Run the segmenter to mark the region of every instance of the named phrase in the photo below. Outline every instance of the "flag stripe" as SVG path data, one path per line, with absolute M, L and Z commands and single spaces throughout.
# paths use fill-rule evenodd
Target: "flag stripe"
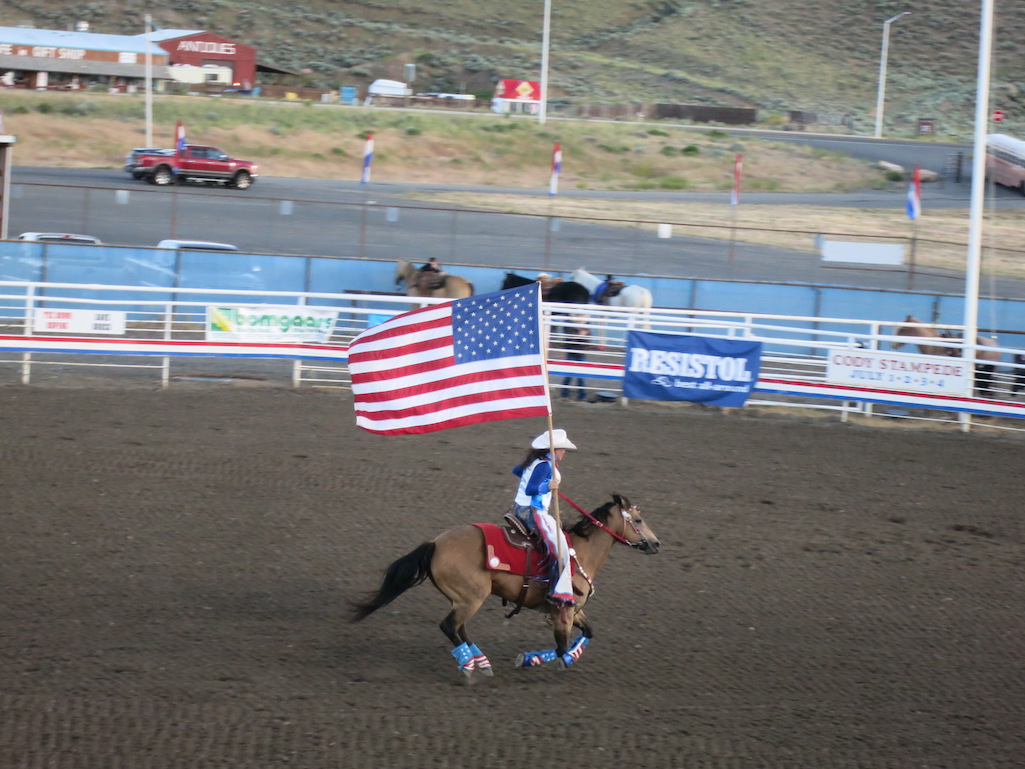
M 503 388 L 507 390 L 526 390 L 532 388 L 531 395 L 541 391 L 533 377 L 533 369 L 529 365 L 506 369 L 471 372 L 455 377 L 440 378 L 432 381 L 436 392 L 444 392 L 447 397 L 459 397 L 463 394 L 472 392 L 487 397 Z M 407 377 L 378 383 L 378 388 L 364 383 L 358 389 L 360 399 L 368 409 L 372 409 L 374 404 L 392 401 L 398 402 L 410 398 L 419 398 L 423 391 L 423 377 Z
M 909 218 L 914 221 L 921 215 L 921 184 L 920 167 L 916 165 L 908 190 L 906 204 L 906 212 Z
M 349 363 L 357 426 L 383 435 L 421 433 L 492 420 L 549 415 L 551 410 L 541 339 L 539 283 L 523 287 L 464 299 L 405 313 L 364 331 L 349 346 Z

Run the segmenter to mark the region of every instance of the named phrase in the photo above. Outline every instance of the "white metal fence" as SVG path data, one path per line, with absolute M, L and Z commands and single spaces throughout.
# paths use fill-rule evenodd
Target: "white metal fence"
M 350 387 L 345 355 L 349 341 L 368 325 L 417 305 L 444 301 L 412 299 L 397 295 L 343 293 L 339 294 L 197 289 L 175 289 L 9 281 L 0 283 L 0 382 L 29 384 L 44 371 L 70 377 L 83 369 L 145 375 L 167 387 L 198 358 L 207 361 L 207 369 L 230 377 L 242 360 L 276 362 L 275 376 L 287 377 L 295 387 Z M 552 396 L 584 394 L 589 400 L 620 398 L 628 332 L 632 329 L 760 341 L 763 345 L 761 372 L 749 404 L 833 412 L 843 420 L 855 415 L 912 419 L 997 429 L 1025 430 L 1025 401 L 1020 390 L 1025 377 L 1025 350 L 1002 348 L 990 392 L 935 393 L 896 384 L 856 386 L 829 380 L 830 355 L 890 350 L 893 343 L 908 341 L 879 321 L 655 308 L 643 314 L 622 308 L 544 303 Z M 207 309 L 256 304 L 276 313 L 324 308 L 336 314 L 328 338 L 315 342 L 219 341 L 209 332 Z M 590 330 L 592 343 L 582 360 L 567 360 L 567 353 L 579 350 L 564 329 L 568 312 L 576 325 Z M 974 353 L 956 338 L 934 342 L 960 356 Z M 112 319 L 124 320 L 122 329 Z

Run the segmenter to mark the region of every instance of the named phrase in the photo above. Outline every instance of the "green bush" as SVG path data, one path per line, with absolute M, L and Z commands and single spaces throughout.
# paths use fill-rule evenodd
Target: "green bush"
M 689 156 L 695 156 L 700 154 L 700 148 L 693 144 L 691 144 L 684 147 L 680 150 L 681 154 Z
M 658 180 L 658 186 L 663 189 L 676 190 L 682 190 L 690 188 L 690 183 L 688 179 L 684 177 L 671 175 L 669 176 L 664 176 Z

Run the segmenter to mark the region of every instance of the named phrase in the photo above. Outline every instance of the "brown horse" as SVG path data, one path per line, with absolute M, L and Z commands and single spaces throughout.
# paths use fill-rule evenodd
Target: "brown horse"
M 468 297 L 474 295 L 474 288 L 471 282 L 462 277 L 442 272 L 423 271 L 410 262 L 399 260 L 397 264 L 397 268 L 395 281 L 397 286 L 401 281 L 406 284 L 408 296 L 451 298 L 455 299 Z
M 933 326 L 925 324 L 909 314 L 904 320 L 904 324 L 897 327 L 895 335 L 912 337 L 921 340 L 915 344 L 921 354 L 951 357 L 962 357 L 962 352 L 955 346 L 932 345 L 925 343 L 929 340 L 959 342 L 961 338 L 954 335 L 945 335 Z M 1001 354 L 995 350 L 976 349 L 975 382 L 982 395 L 993 396 L 993 374 Z M 977 335 L 975 345 L 993 347 L 997 346 L 997 339 Z M 901 349 L 903 342 L 892 342 L 892 349 Z
M 452 653 L 464 675 L 469 678 L 475 670 L 484 675 L 493 675 L 491 664 L 466 634 L 466 624 L 491 594 L 508 601 L 520 606 L 547 612 L 554 629 L 556 649 L 523 653 L 517 659 L 517 667 L 530 667 L 558 659 L 560 667 L 567 667 L 578 658 L 593 635 L 592 627 L 582 610 L 593 590 L 593 580 L 605 562 L 614 543 L 618 541 L 647 554 L 657 554 L 661 544 L 635 507 L 623 496 L 613 492 L 611 501 L 589 514 L 577 508 L 583 515 L 574 525 L 565 528 L 574 557 L 573 585 L 577 606 L 563 609 L 547 604 L 545 584 L 508 571 L 487 569 L 487 561 L 498 562 L 478 525 L 466 525 L 447 530 L 394 562 L 387 569 L 380 588 L 364 600 L 351 603 L 353 621 L 358 621 L 388 604 L 407 590 L 428 579 L 451 601 L 451 610 L 441 623 L 440 628 L 454 646 Z M 569 635 L 574 625 L 582 632 L 570 646 Z

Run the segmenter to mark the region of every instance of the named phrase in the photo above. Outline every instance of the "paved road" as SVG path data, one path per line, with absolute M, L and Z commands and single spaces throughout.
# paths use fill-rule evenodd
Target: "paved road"
M 917 272 L 912 280 L 904 270 L 824 268 L 811 253 L 738 243 L 731 249 L 728 241 L 687 237 L 679 226 L 671 239 L 659 239 L 637 227 L 600 225 L 545 217 L 456 212 L 400 197 L 412 191 L 497 191 L 486 187 L 375 183 L 363 189 L 354 181 L 265 178 L 249 192 L 199 187 L 157 188 L 128 178 L 122 171 L 95 169 L 76 170 L 15 167 L 8 232 L 47 230 L 87 232 L 113 244 L 152 245 L 167 237 L 225 241 L 252 252 L 391 259 L 436 257 L 444 263 L 482 264 L 520 270 L 571 270 L 582 265 L 594 272 L 837 284 L 881 288 L 957 292 L 963 289 L 963 274 Z M 904 192 L 897 189 L 834 195 L 750 193 L 744 199 L 755 204 L 820 205 L 904 209 Z M 727 202 L 727 193 L 573 191 L 565 196 L 686 202 Z M 969 184 L 930 185 L 923 191 L 925 207 L 967 207 L 969 200 Z M 1025 198 L 1001 189 L 995 202 L 1001 206 L 1025 208 Z M 1021 297 L 1025 289 L 1018 281 L 997 281 L 997 294 Z M 517 194 L 546 195 L 546 190 L 516 189 Z

